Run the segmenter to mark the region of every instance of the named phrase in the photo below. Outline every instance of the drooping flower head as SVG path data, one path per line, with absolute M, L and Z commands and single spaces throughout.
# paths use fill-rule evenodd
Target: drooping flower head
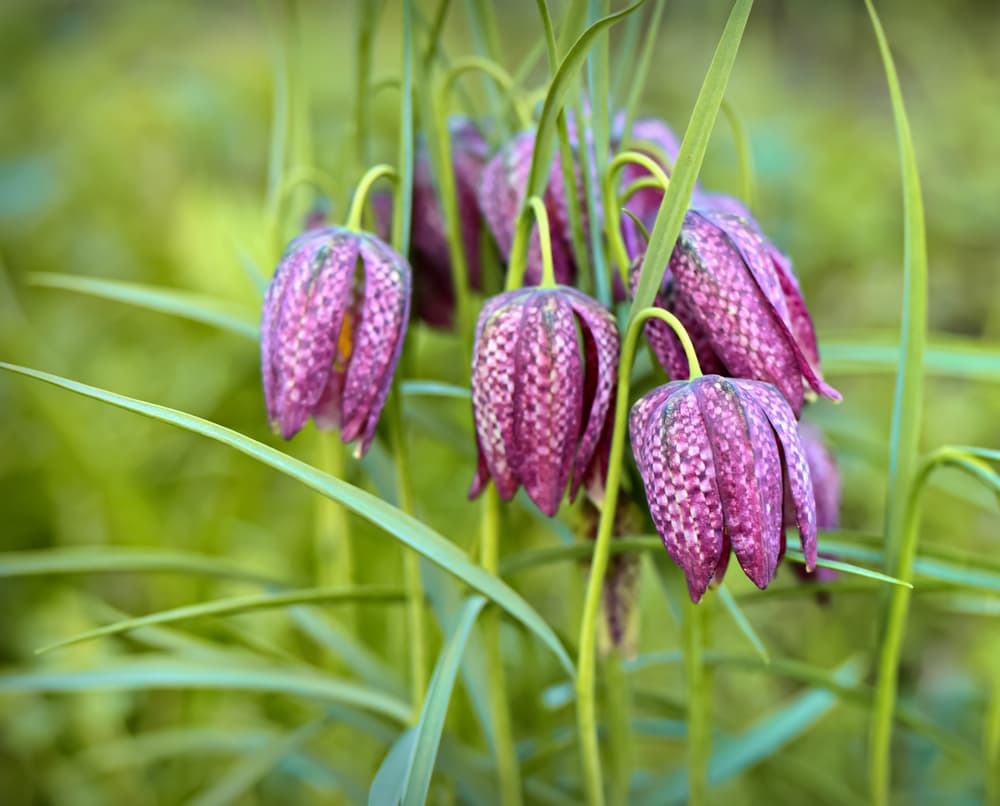
M 809 570 L 816 562 L 816 511 L 809 468 L 792 409 L 774 385 L 707 374 L 692 381 L 674 381 L 647 394 L 633 406 L 629 420 L 633 453 L 643 479 L 652 519 L 671 557 L 684 571 L 692 601 L 699 601 L 714 576 L 723 575 L 731 548 L 747 576 L 762 590 L 773 578 L 783 545 L 783 504 L 787 500 L 793 510 Z
M 426 145 L 420 142 L 414 164 L 411 231 L 409 259 L 413 270 L 413 304 L 416 317 L 434 327 L 447 328 L 452 325 L 455 308 L 455 295 L 446 223 L 432 171 Z M 478 126 L 468 118 L 454 117 L 449 122 L 452 164 L 461 227 L 462 243 L 467 266 L 469 289 L 480 290 L 481 284 L 480 231 L 482 220 L 476 195 L 482 169 L 488 154 L 488 146 Z M 372 206 L 375 213 L 377 230 L 383 238 L 388 238 L 392 222 L 392 199 L 389 193 L 377 193 L 372 195 Z
M 735 214 L 695 208 L 688 212 L 655 303 L 675 314 L 689 332 L 705 371 L 764 381 L 775 385 L 787 399 L 797 417 L 801 410 L 806 386 L 825 396 L 838 401 L 841 395 L 824 382 L 820 374 L 818 352 L 812 322 L 788 260 L 762 236 L 753 223 Z M 647 338 L 671 378 L 687 378 L 687 364 L 677 336 L 657 320 L 646 324 Z M 639 262 L 633 270 L 632 284 L 637 283 Z
M 478 495 L 492 478 L 502 500 L 510 500 L 520 485 L 542 511 L 553 516 L 572 477 L 571 499 L 588 479 L 611 408 L 619 350 L 619 336 L 614 318 L 602 305 L 573 288 L 558 286 L 550 288 L 527 287 L 503 293 L 487 301 L 480 315 L 476 332 L 472 374 L 472 398 L 479 456 L 477 472 L 470 490 L 470 498 Z
M 385 243 L 370 234 L 329 226 L 307 231 L 288 246 L 267 289 L 261 324 L 261 357 L 263 384 L 269 422 L 286 439 L 292 438 L 311 416 L 320 428 L 339 428 L 344 443 L 360 439 L 359 453 L 366 452 L 386 398 L 406 331 L 410 303 L 411 275 L 409 264 Z

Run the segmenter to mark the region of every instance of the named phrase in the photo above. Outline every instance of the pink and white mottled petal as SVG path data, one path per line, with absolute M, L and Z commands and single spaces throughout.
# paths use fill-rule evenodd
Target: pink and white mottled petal
M 507 450 L 512 441 L 514 416 L 513 403 L 515 376 L 515 355 L 523 310 L 520 300 L 525 291 L 517 290 L 499 295 L 488 301 L 479 318 L 473 358 L 472 377 L 472 404 L 480 455 L 496 485 L 498 493 L 503 500 L 511 500 L 519 484 L 509 464 Z M 483 488 L 479 471 L 469 496 L 477 495 Z
M 670 555 L 685 573 L 691 598 L 696 602 L 700 600 L 718 568 L 724 541 L 724 517 L 718 493 L 715 465 L 706 428 L 690 384 L 680 388 L 655 409 L 639 433 L 633 433 L 633 441 L 642 444 L 637 456 L 653 521 Z
M 760 481 L 762 471 L 781 472 L 774 440 L 767 432 L 760 446 L 754 442 L 761 436 L 752 432 L 735 387 L 721 376 L 705 376 L 692 383 L 692 390 L 699 404 L 714 459 L 719 496 L 724 516 L 724 523 L 732 548 L 748 577 L 762 590 L 769 584 L 776 570 L 781 528 L 781 486 L 761 488 Z
M 812 423 L 799 422 L 800 441 L 807 459 L 816 503 L 816 522 L 819 529 L 838 529 L 840 522 L 840 476 L 836 461 L 826 444 L 819 428 Z
M 814 492 L 807 458 L 800 441 L 797 422 L 787 402 L 774 386 L 743 380 L 734 380 L 742 395 L 756 401 L 767 418 L 777 436 L 784 468 L 787 474 L 788 488 L 785 496 L 790 495 L 793 504 L 802 547 L 807 563 L 807 569 L 811 570 L 815 565 L 817 555 L 816 532 L 816 510 Z
M 330 374 L 344 312 L 348 304 L 350 287 L 358 254 L 358 239 L 353 234 L 332 228 L 311 231 L 304 248 L 293 246 L 287 258 L 288 279 L 282 290 L 279 311 L 271 329 L 273 333 L 269 346 L 271 367 L 276 367 L 277 395 L 277 420 L 282 435 L 288 440 L 301 429 L 322 397 Z
M 684 300 L 692 314 L 701 325 L 716 354 L 731 376 L 763 380 L 777 385 L 788 398 L 796 412 L 800 411 L 804 396 L 801 371 L 793 348 L 780 320 L 752 277 L 742 256 L 730 237 L 702 214 L 688 213 L 670 265 L 676 295 Z
M 515 359 L 513 440 L 509 443 L 508 458 L 513 472 L 540 510 L 551 517 L 556 513 L 570 476 L 581 422 L 583 370 L 577 342 L 576 326 L 572 308 L 558 290 L 535 292 L 527 301 L 521 322 Z
M 362 455 L 367 449 L 389 390 L 408 324 L 411 283 L 410 265 L 396 252 L 370 235 L 361 240 L 360 252 L 364 267 L 364 292 L 360 320 L 354 325 L 352 353 L 345 376 L 342 407 L 343 424 L 341 432 L 342 441 L 351 442 L 360 436 L 362 440 L 360 448 Z
M 620 341 L 616 322 L 612 314 L 596 301 L 573 289 L 563 287 L 562 292 L 568 299 L 580 322 L 584 336 L 585 376 L 586 385 L 593 387 L 593 395 L 589 406 L 583 413 L 584 426 L 575 458 L 570 498 L 574 500 L 593 455 L 601 434 L 610 415 L 610 404 L 617 381 L 617 369 L 620 347 Z
M 815 371 L 819 375 L 820 360 L 814 327 L 791 263 L 790 259 L 771 244 L 770 257 L 778 275 L 781 288 L 785 298 L 789 313 L 791 327 L 796 341 Z

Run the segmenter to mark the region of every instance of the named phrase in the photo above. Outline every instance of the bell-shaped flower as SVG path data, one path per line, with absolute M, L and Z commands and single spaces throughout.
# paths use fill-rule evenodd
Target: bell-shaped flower
M 513 137 L 483 168 L 478 196 L 480 209 L 504 259 L 509 259 L 518 215 L 524 202 L 535 143 L 535 131 L 525 131 Z M 542 198 L 551 223 L 551 249 L 555 278 L 560 283 L 571 283 L 576 275 L 576 267 L 573 253 L 566 187 L 558 154 L 551 164 L 546 187 Z M 542 256 L 537 227 L 532 233 L 528 249 L 524 283 L 531 285 L 538 284 L 542 275 Z M 589 232 L 589 220 L 583 189 L 582 173 L 574 155 L 575 192 L 580 209 L 584 234 Z
M 731 548 L 747 576 L 762 590 L 773 578 L 784 544 L 783 505 L 786 500 L 793 509 L 809 570 L 816 562 L 816 511 L 809 468 L 794 415 L 786 400 L 772 384 L 706 374 L 692 381 L 673 381 L 648 393 L 633 406 L 629 419 L 633 452 L 643 481 L 652 519 L 672 559 L 683 569 L 692 601 L 699 601 L 713 578 L 723 573 Z
M 344 443 L 360 439 L 359 454 L 367 450 L 389 390 L 406 331 L 411 297 L 411 272 L 407 261 L 375 236 L 331 226 L 308 231 L 294 240 L 283 255 L 265 296 L 261 326 L 261 360 L 264 391 L 269 422 L 286 439 L 292 438 L 312 416 L 319 428 L 339 428 Z
M 414 163 L 411 232 L 409 259 L 413 272 L 413 304 L 415 316 L 433 327 L 448 328 L 452 325 L 456 303 L 446 222 L 436 186 L 426 145 L 420 143 Z M 451 158 L 461 229 L 461 237 L 467 268 L 469 289 L 481 290 L 480 232 L 482 220 L 477 197 L 480 175 L 488 154 L 488 146 L 478 126 L 469 119 L 458 117 L 450 119 Z M 377 231 L 384 238 L 388 238 L 392 221 L 392 199 L 389 193 L 374 193 L 372 199 Z
M 786 397 L 797 417 L 801 411 L 806 386 L 835 401 L 841 395 L 822 380 L 813 325 L 789 261 L 762 236 L 753 223 L 737 215 L 710 210 L 693 209 L 688 211 L 655 304 L 674 313 L 688 330 L 705 371 L 772 383 Z M 663 323 L 653 320 L 646 325 L 647 338 L 671 379 L 687 378 L 687 363 L 678 338 Z M 633 266 L 632 285 L 636 284 L 641 261 Z
M 469 496 L 477 496 L 492 478 L 502 500 L 511 500 L 519 485 L 546 515 L 555 515 L 571 477 L 570 498 L 603 467 L 598 448 L 611 412 L 620 346 L 616 322 L 607 308 L 573 288 L 557 287 L 528 287 L 503 293 L 486 302 L 477 324 L 472 373 L 472 398 L 479 456 L 477 472 Z

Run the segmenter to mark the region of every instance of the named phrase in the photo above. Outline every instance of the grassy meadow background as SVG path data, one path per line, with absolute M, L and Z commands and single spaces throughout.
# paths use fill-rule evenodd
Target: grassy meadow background
M 43 271 L 145 283 L 211 296 L 236 313 L 260 310 L 253 266 L 269 276 L 276 258 L 265 212 L 277 7 L 252 2 L 7 0 L 0 11 L 0 358 L 201 415 L 327 467 L 334 442 L 309 427 L 287 446 L 266 429 L 256 342 L 207 325 L 46 286 Z M 878 347 L 895 343 L 900 319 L 902 245 L 899 164 L 884 74 L 863 3 L 757 0 L 726 95 L 749 131 L 756 182 L 755 215 L 795 264 L 824 349 L 826 377 L 845 395 L 843 405 L 816 404 L 805 414 L 825 427 L 843 471 L 843 527 L 877 534 L 882 529 L 894 366 Z M 316 533 L 338 528 L 343 516 L 303 487 L 244 456 L 184 432 L 15 376 L 0 375 L 0 550 L 136 546 L 209 555 L 297 586 L 338 582 L 338 557 L 318 553 Z M 931 347 L 980 344 L 977 378 L 940 355 L 929 361 L 922 444 L 1000 445 L 1000 5 L 993 2 L 878 2 L 898 66 L 923 180 L 929 246 Z M 358 679 L 406 694 L 407 643 L 403 606 L 397 601 L 270 611 L 141 630 L 36 656 L 36 648 L 119 618 L 261 589 L 249 582 L 167 571 L 0 578 L 0 665 L 3 671 L 98 669 L 140 654 L 167 653 L 218 671 L 274 666 Z M 0 693 L 0 798 L 6 804 L 187 803 L 323 712 L 313 699 L 272 692 L 215 690 L 101 691 L 74 693 Z M 903 653 L 901 699 L 962 740 L 962 751 L 949 753 L 922 734 L 897 727 L 894 763 L 901 803 L 982 803 L 985 716 L 1000 700 L 999 600 L 920 588 L 918 579 Z M 351 190 L 363 172 L 354 140 L 357 3 L 302 0 L 292 50 L 295 69 L 293 154 L 315 165 L 332 220 L 343 220 Z M 867 714 L 863 703 L 840 703 L 769 757 L 727 776 L 712 791 L 726 804 L 865 801 Z M 366 803 L 368 783 L 400 727 L 362 714 L 331 711 L 329 722 L 263 767 L 235 803 Z M 835 595 L 827 605 L 778 591 L 799 584 L 788 568 L 761 594 L 734 567 L 727 580 L 772 654 L 831 669 L 873 651 L 880 589 Z M 468 401 L 413 397 L 405 405 L 418 517 L 470 551 L 477 540 L 479 506 L 465 499 L 476 461 Z M 571 704 L 543 706 L 542 692 L 564 680 L 554 657 L 516 625 L 505 624 L 502 638 L 514 729 L 537 787 L 527 800 L 545 802 L 546 787 L 579 796 Z M 669 0 L 641 108 L 682 130 L 731 4 Z M 996 501 L 956 472 L 942 471 L 928 490 L 921 540 L 994 560 L 1000 545 Z M 657 726 L 635 738 L 636 786 L 683 769 L 684 739 L 664 727 L 676 722 L 684 691 L 677 665 L 635 671 L 635 716 Z M 726 668 L 714 673 L 716 745 L 739 735 L 804 688 L 786 676 Z M 578 630 L 584 567 L 565 563 L 507 577 L 572 647 Z M 399 544 L 360 519 L 346 515 L 353 538 L 356 583 L 402 584 Z M 570 539 L 573 513 L 550 525 L 520 499 L 504 510 L 501 556 Z M 677 649 L 679 635 L 649 559 L 643 559 L 639 652 Z M 459 686 L 441 764 L 471 768 L 490 761 L 468 691 Z M 533 2 L 497 3 L 502 63 L 514 72 L 542 34 Z M 457 341 L 413 323 L 416 377 L 464 384 Z M 706 187 L 736 193 L 740 183 L 731 133 L 720 115 L 701 177 Z M 371 161 L 395 161 L 398 96 L 390 89 L 372 97 Z M 399 74 L 400 11 L 387 1 L 373 43 L 374 80 Z M 391 458 L 379 444 L 363 462 L 347 461 L 346 478 L 393 501 Z M 464 3 L 454 2 L 442 39 L 448 59 L 473 53 Z M 445 612 L 462 590 L 441 572 L 424 568 L 435 612 Z M 726 652 L 751 653 L 743 635 L 722 614 L 714 620 L 712 642 Z M 317 192 L 301 184 L 292 195 L 281 238 L 291 237 Z M 430 799 L 446 803 L 457 794 L 447 773 L 436 778 Z M 472 113 L 487 113 L 479 79 L 465 80 Z M 630 65 L 620 25 L 612 35 L 612 65 Z M 530 87 L 545 81 L 544 57 L 531 73 Z M 872 364 L 857 360 L 863 350 L 884 357 Z M 432 617 L 434 653 L 442 633 Z

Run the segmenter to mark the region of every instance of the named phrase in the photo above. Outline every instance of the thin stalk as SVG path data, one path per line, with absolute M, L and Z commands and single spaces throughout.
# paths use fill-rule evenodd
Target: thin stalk
M 280 9 L 277 14 L 277 21 L 269 21 L 268 27 L 275 31 L 272 44 L 274 98 L 271 126 L 267 192 L 265 204 L 269 242 L 268 249 L 273 253 L 277 253 L 280 234 L 280 214 L 281 194 L 288 157 L 288 136 L 291 123 L 289 109 L 289 99 L 291 95 L 287 22 L 284 14 Z M 262 2 L 262 11 L 266 16 L 269 5 Z
M 540 286 L 544 288 L 552 288 L 556 286 L 551 247 L 551 233 L 547 211 L 541 200 L 535 196 L 528 200 L 537 223 L 541 248 L 542 262 L 542 277 Z
M 466 0 L 466 8 L 475 51 L 480 57 L 498 64 L 500 51 L 495 20 L 492 13 L 492 3 L 481 0 Z M 498 123 L 495 134 L 496 142 L 506 142 L 509 137 L 509 128 L 501 114 L 503 101 L 502 96 L 493 85 L 486 82 L 486 95 L 490 113 Z
M 721 108 L 727 119 L 732 133 L 740 180 L 741 198 L 748 209 L 753 210 L 754 202 L 754 183 L 752 159 L 752 154 L 746 130 L 734 107 L 728 101 L 722 100 Z
M 540 250 L 542 255 L 542 287 L 555 287 L 554 268 L 552 260 L 550 233 L 547 211 L 541 199 L 533 195 L 526 202 L 522 208 L 515 223 L 515 231 L 508 266 L 506 290 L 510 291 L 521 287 L 526 267 L 528 246 L 533 222 L 538 224 Z
M 357 187 L 353 196 L 344 228 L 358 232 L 361 228 L 361 222 L 365 204 L 371 187 L 375 182 L 384 177 L 398 182 L 398 177 L 395 170 L 391 166 L 384 164 L 380 164 L 371 168 L 364 174 Z
M 610 147 L 609 95 L 609 31 L 604 31 L 597 38 L 588 56 L 589 112 L 589 129 L 593 134 L 594 145 L 593 176 L 587 163 L 590 155 L 586 154 L 587 159 L 581 159 L 583 166 L 583 180 L 590 220 L 593 224 L 590 228 L 590 247 L 593 253 L 595 288 L 598 299 L 607 306 L 611 303 L 610 281 L 600 229 L 596 224 L 600 217 L 601 204 L 607 205 L 608 200 L 601 197 L 605 184 L 603 180 L 607 172 Z M 610 14 L 610 0 L 589 0 L 588 24 Z M 581 138 L 581 152 L 587 153 L 586 138 Z
M 421 61 L 421 65 L 422 69 L 425 74 L 429 73 L 431 67 L 438 50 L 438 45 L 450 5 L 450 0 L 439 0 L 438 6 L 432 21 L 428 35 L 428 44 Z
M 520 774 L 511 725 L 509 708 L 506 696 L 503 653 L 500 641 L 500 611 L 489 605 L 481 617 L 486 659 L 488 696 L 490 708 L 501 803 L 505 806 L 519 806 L 522 802 Z M 481 538 L 481 564 L 484 570 L 496 575 L 499 567 L 499 499 L 495 489 L 491 484 L 484 493 L 483 500 Z
M 709 608 L 687 601 L 683 628 L 685 672 L 687 688 L 687 714 L 689 806 L 701 806 L 708 802 L 708 767 L 711 750 L 711 690 L 706 669 L 704 654 Z
M 594 546 L 581 623 L 576 686 L 578 731 L 584 776 L 584 786 L 588 805 L 604 804 L 604 797 L 595 705 L 596 625 L 608 563 L 622 470 L 629 405 L 630 375 L 640 332 L 647 319 L 658 318 L 667 323 L 680 339 L 689 363 L 689 376 L 693 381 L 702 374 L 690 337 L 677 318 L 664 309 L 644 308 L 632 318 L 624 336 L 618 374 L 618 389 L 616 399 L 605 496 Z
M 659 32 L 660 22 L 665 5 L 665 0 L 654 0 L 654 4 L 645 38 L 639 59 L 630 72 L 629 78 L 631 83 L 627 99 L 625 103 L 625 120 L 622 134 L 623 142 L 628 140 L 648 74 L 652 55 Z
M 493 80 L 502 91 L 515 112 L 519 128 L 526 129 L 532 124 L 530 111 L 524 100 L 517 91 L 516 79 L 509 74 L 501 65 L 489 59 L 475 56 L 470 56 L 458 60 L 452 65 L 447 74 L 439 96 L 444 115 L 448 112 L 446 100 L 458 79 L 465 73 L 475 71 L 481 72 Z
M 869 766 L 873 803 L 888 804 L 891 783 L 890 764 L 892 729 L 898 689 L 898 671 L 912 590 L 912 586 L 892 586 L 879 653 L 870 729 Z M 920 463 L 907 497 L 900 548 L 893 575 L 907 584 L 912 583 L 914 562 L 918 546 L 921 498 L 930 475 L 938 467 L 950 465 L 965 469 L 977 478 L 996 477 L 991 468 L 983 462 L 953 447 L 943 447 L 931 453 Z
M 347 510 L 339 503 L 320 497 L 317 501 L 317 525 L 314 548 L 315 582 L 318 587 L 351 586 L 354 580 L 353 542 Z M 344 478 L 346 469 L 345 455 L 346 449 L 332 434 L 319 433 L 320 465 L 327 473 L 338 478 Z M 354 605 L 346 605 L 342 613 L 345 626 L 353 628 L 356 617 Z
M 372 47 L 379 4 L 375 2 L 364 2 L 357 5 L 359 10 L 355 75 L 356 84 L 355 97 L 355 132 L 356 154 L 360 165 L 367 165 L 370 161 L 370 148 L 368 135 L 370 127 L 370 99 L 374 94 L 369 87 L 369 77 L 372 72 Z

